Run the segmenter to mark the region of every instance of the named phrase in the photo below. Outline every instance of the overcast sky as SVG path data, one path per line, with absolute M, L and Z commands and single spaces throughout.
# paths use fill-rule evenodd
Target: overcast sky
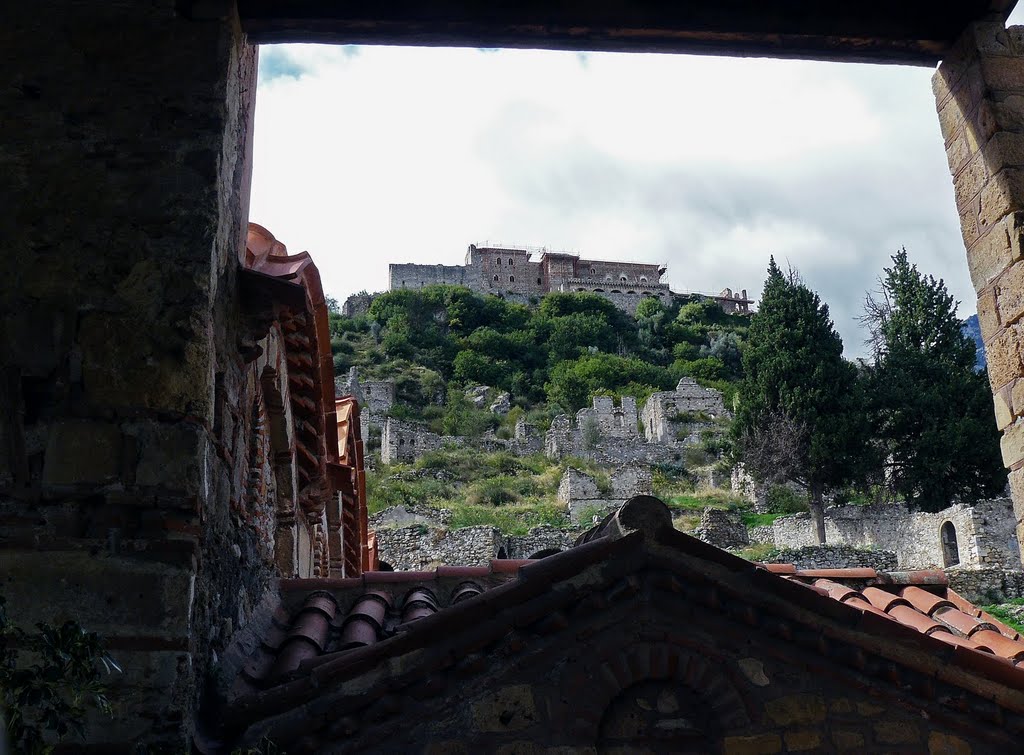
M 667 263 L 667 279 L 675 290 L 716 293 L 727 286 L 759 297 L 769 256 L 794 265 L 829 305 L 850 357 L 864 354 L 863 335 L 856 321 L 862 301 L 891 255 L 903 245 L 922 270 L 944 279 L 967 317 L 975 307 L 927 68 L 685 56 L 536 51 L 290 45 L 261 47 L 250 218 L 271 230 L 292 252 L 311 251 L 328 294 L 342 300 L 354 291 L 386 289 L 388 262 L 462 264 L 467 245 L 486 241 L 546 246 L 595 258 Z M 1024 12 L 1016 11 L 1010 21 L 1024 22 Z

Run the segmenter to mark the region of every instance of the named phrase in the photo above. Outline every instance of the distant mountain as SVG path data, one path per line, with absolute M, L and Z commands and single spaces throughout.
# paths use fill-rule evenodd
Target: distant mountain
M 986 367 L 986 361 L 983 341 L 981 334 L 978 315 L 976 314 L 966 319 L 962 325 L 962 332 L 969 336 L 976 344 L 976 358 L 975 367 L 976 371 L 983 371 Z

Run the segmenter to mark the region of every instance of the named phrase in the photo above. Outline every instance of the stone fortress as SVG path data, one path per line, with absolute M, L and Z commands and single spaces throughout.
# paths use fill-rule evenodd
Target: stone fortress
M 389 289 L 394 290 L 441 284 L 465 286 L 477 292 L 497 295 L 525 303 L 551 292 L 591 292 L 603 296 L 628 313 L 634 314 L 638 303 L 645 297 L 655 297 L 667 305 L 675 295 L 661 279 L 667 268 L 658 264 L 589 260 L 571 253 L 519 245 L 469 245 L 463 265 L 435 265 L 403 263 L 389 265 Z M 718 302 L 727 313 L 749 313 L 750 302 L 745 289 L 735 293 L 727 288 L 717 295 L 708 297 Z

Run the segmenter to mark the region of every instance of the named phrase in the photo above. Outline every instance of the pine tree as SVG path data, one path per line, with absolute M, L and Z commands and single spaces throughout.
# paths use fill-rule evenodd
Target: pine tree
M 957 303 L 940 280 L 922 274 L 908 260 L 905 248 L 892 257 L 893 266 L 884 270 L 878 300 L 868 295 L 863 322 L 869 327 L 875 362 L 870 371 L 870 410 L 875 432 L 884 455 L 887 487 L 895 495 L 924 510 L 939 511 L 958 498 L 969 499 L 998 495 L 1006 485 L 1006 474 L 1000 460 L 997 428 L 993 420 L 990 390 L 983 375 L 975 373 L 975 345 L 964 333 L 956 314 Z
M 792 272 L 785 276 L 772 258 L 758 312 L 751 319 L 747 345 L 743 354 L 743 377 L 734 431 L 743 460 L 757 479 L 768 483 L 795 482 L 806 487 L 818 542 L 825 542 L 823 507 L 825 494 L 856 481 L 863 467 L 866 425 L 860 404 L 856 368 L 842 358 L 843 344 L 831 321 L 827 305 Z

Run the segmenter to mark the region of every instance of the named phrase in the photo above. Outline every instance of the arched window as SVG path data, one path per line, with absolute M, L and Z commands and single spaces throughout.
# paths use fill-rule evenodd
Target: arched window
M 612 288 L 611 293 L 620 294 L 622 293 L 621 290 L 615 289 L 613 289 Z
M 640 283 L 647 283 L 648 281 L 647 277 L 645 276 L 640 276 L 639 279 Z
M 509 266 L 513 266 L 514 264 L 514 260 L 513 258 L 509 258 L 508 260 L 508 264 Z
M 515 280 L 514 276 L 510 276 L 509 279 L 510 282 L 514 282 Z
M 542 280 L 541 278 L 537 278 L 537 284 L 540 285 L 542 284 Z
M 501 265 L 501 260 L 500 258 L 496 258 L 496 265 L 499 266 Z
M 499 277 L 496 273 L 493 277 L 493 281 L 497 282 L 498 280 L 499 282 Z
M 591 269 L 590 267 L 590 274 L 592 275 L 596 275 L 597 271 L 595 270 L 597 269 L 592 267 Z
M 627 280 L 627 276 L 623 274 L 620 274 L 620 282 L 626 282 Z
M 960 562 L 956 531 L 954 526 L 951 521 L 947 521 L 940 527 L 940 538 L 941 542 L 944 566 L 949 567 L 958 565 Z

